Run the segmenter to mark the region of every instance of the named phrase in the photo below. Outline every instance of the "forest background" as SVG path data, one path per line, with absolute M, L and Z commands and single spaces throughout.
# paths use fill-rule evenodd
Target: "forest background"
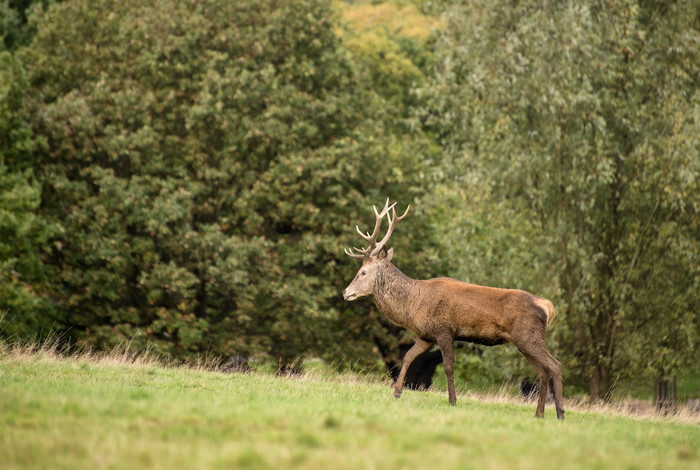
M 658 380 L 678 374 L 698 376 L 700 329 L 700 5 L 693 0 L 348 2 L 335 1 L 151 0 L 0 0 L 0 336 L 40 342 L 51 336 L 67 344 L 107 350 L 119 344 L 185 361 L 204 354 L 224 358 L 239 355 L 293 369 L 307 357 L 318 357 L 342 367 L 395 369 L 412 337 L 386 321 L 370 301 L 346 304 L 340 294 L 358 268 L 342 249 L 359 243 L 353 225 L 367 226 L 373 219 L 370 206 L 391 198 L 414 209 L 393 238 L 396 265 L 414 279 L 444 275 L 479 284 L 524 289 L 553 300 L 558 312 L 547 341 L 562 363 L 568 392 L 583 391 L 593 399 L 609 398 L 619 380 Z M 457 374 L 492 382 L 532 372 L 513 348 L 461 347 Z

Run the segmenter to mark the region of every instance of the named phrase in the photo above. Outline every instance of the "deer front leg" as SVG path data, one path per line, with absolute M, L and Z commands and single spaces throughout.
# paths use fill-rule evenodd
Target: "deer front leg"
M 394 395 L 396 399 L 400 398 L 407 371 L 414 359 L 431 347 L 434 343 L 425 341 L 419 338 L 409 351 L 405 354 L 400 372 L 395 384 Z
M 449 400 L 449 404 L 456 405 L 456 394 L 454 382 L 454 364 L 455 360 L 454 355 L 454 339 L 450 336 L 444 336 L 439 338 L 438 339 L 438 345 L 442 354 L 444 367 L 447 378 Z

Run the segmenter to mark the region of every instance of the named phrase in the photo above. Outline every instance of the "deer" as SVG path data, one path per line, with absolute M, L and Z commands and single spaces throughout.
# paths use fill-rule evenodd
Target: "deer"
M 543 419 L 549 381 L 553 381 L 554 401 L 558 419 L 564 419 L 562 391 L 562 365 L 548 351 L 544 336 L 556 313 L 552 302 L 522 290 L 496 288 L 476 285 L 450 278 L 436 278 L 425 280 L 413 280 L 392 264 L 394 248 L 387 248 L 387 244 L 398 222 L 407 216 L 411 204 L 401 216 L 396 216 L 396 202 L 390 205 L 388 198 L 381 212 L 374 205 L 375 225 L 372 233 L 363 233 L 357 225 L 355 230 L 369 245 L 365 248 L 346 248 L 345 252 L 348 256 L 362 260 L 362 264 L 355 277 L 343 292 L 343 299 L 349 302 L 372 294 L 376 305 L 389 321 L 414 333 L 417 337 L 415 344 L 405 353 L 399 375 L 394 384 L 394 397 L 400 398 L 408 368 L 415 358 L 436 344 L 440 349 L 447 378 L 449 403 L 454 406 L 457 401 L 454 382 L 454 341 L 465 341 L 488 346 L 510 343 L 518 349 L 536 371 L 540 381 L 538 401 L 535 417 Z M 379 231 L 385 216 L 389 225 L 383 238 L 377 243 Z

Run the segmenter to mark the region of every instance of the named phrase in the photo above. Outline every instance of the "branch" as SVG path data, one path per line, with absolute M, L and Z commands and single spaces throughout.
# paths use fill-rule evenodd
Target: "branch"
M 633 270 L 636 264 L 638 258 L 641 252 L 643 241 L 652 219 L 657 210 L 659 206 L 661 201 L 661 197 L 660 196 L 656 203 L 647 220 L 639 238 L 635 251 L 629 266 L 627 275 L 625 279 L 625 284 L 627 284 L 631 276 Z

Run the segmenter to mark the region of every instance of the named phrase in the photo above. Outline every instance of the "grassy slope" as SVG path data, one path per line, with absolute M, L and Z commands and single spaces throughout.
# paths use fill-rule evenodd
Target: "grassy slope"
M 534 407 L 513 403 L 486 403 L 462 395 L 456 407 L 450 407 L 444 394 L 408 392 L 398 401 L 385 384 L 326 373 L 288 380 L 263 373 L 227 375 L 222 373 L 160 367 L 156 364 L 126 364 L 116 360 L 60 360 L 49 354 L 20 354 L 0 349 L 0 469 L 31 468 L 308 468 L 312 469 L 375 468 L 414 468 L 428 464 L 432 468 L 526 469 L 557 468 L 697 468 L 700 464 L 700 426 L 657 419 L 636 419 L 608 414 L 569 411 L 565 422 L 557 422 L 550 407 L 544 420 L 533 419 Z

